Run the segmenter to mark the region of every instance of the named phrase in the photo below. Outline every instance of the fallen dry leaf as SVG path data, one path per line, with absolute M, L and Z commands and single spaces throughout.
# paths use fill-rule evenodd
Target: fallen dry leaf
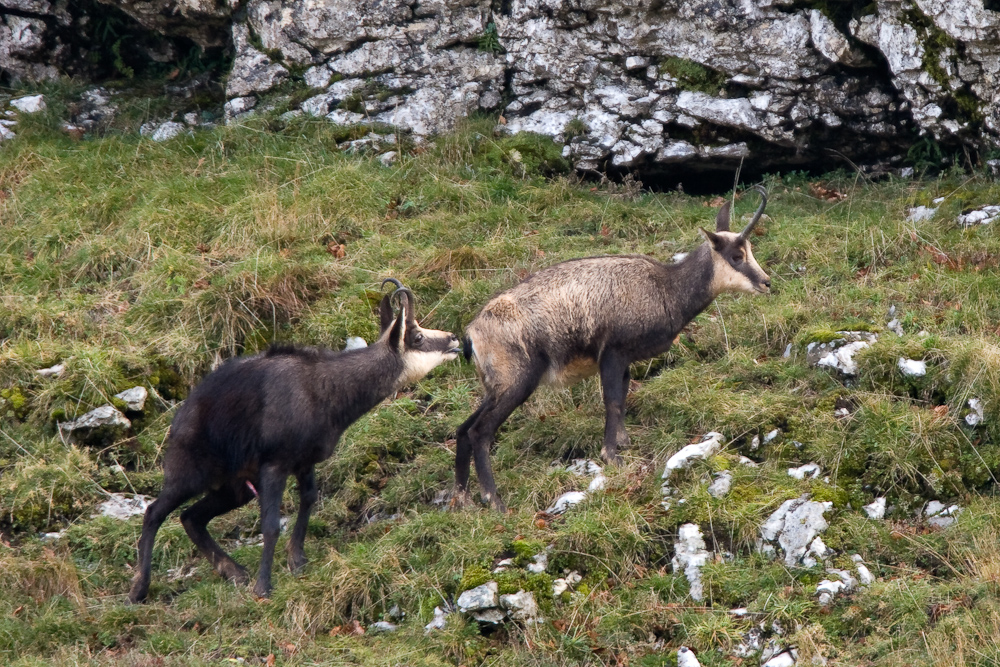
M 839 201 L 846 198 L 845 194 L 840 192 L 833 188 L 829 188 L 824 186 L 819 183 L 811 183 L 809 186 L 809 191 L 812 196 L 827 201 Z
M 716 196 L 716 197 L 703 203 L 703 206 L 707 207 L 716 208 L 720 207 L 726 203 L 727 199 L 721 196 Z
M 338 259 L 346 257 L 346 250 L 344 244 L 338 244 L 335 242 L 330 242 L 327 247 L 327 251 L 334 257 Z

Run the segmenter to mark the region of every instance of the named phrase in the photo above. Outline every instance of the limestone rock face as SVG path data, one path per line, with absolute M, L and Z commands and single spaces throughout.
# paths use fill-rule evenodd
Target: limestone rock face
M 508 132 L 535 131 L 566 143 L 565 154 L 580 170 L 630 169 L 645 172 L 733 168 L 743 160 L 750 171 L 801 166 L 834 167 L 841 156 L 860 163 L 900 158 L 921 134 L 940 142 L 986 148 L 1000 144 L 1000 13 L 987 9 L 984 0 L 884 0 L 837 3 L 836 15 L 786 0 L 508 0 L 208 0 L 100 0 L 125 12 L 147 29 L 209 47 L 228 45 L 235 59 L 227 80 L 227 97 L 246 109 L 286 79 L 300 80 L 316 93 L 302 105 L 302 112 L 341 123 L 389 122 L 420 137 L 448 130 L 460 118 L 478 110 L 502 111 Z M 70 0 L 0 0 L 0 69 L 8 78 L 37 80 L 56 77 L 84 56 L 71 41 L 85 17 Z

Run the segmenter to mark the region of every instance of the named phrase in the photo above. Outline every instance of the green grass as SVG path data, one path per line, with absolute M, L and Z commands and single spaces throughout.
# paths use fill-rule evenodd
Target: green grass
M 820 653 L 837 665 L 993 665 L 1000 659 L 1000 505 L 993 495 L 1000 456 L 999 240 L 994 226 L 960 230 L 950 222 L 965 206 L 998 201 L 1000 186 L 980 175 L 946 174 L 933 181 L 888 180 L 872 186 L 840 172 L 821 179 L 849 196 L 836 204 L 811 198 L 802 174 L 767 178 L 771 203 L 754 251 L 775 285 L 770 297 L 725 296 L 692 322 L 670 353 L 634 366 L 627 422 L 632 441 L 621 467 L 607 470 L 608 488 L 554 521 L 536 521 L 536 513 L 583 482 L 549 464 L 576 457 L 599 458 L 604 408 L 596 380 L 534 396 L 502 428 L 493 458 L 499 485 L 512 512 L 503 516 L 478 508 L 444 512 L 430 502 L 452 483 L 455 429 L 475 407 L 479 389 L 470 364 L 450 363 L 360 420 L 317 472 L 322 495 L 310 523 L 305 574 L 293 578 L 279 558 L 274 599 L 262 603 L 215 576 L 172 517 L 157 536 L 150 603 L 137 609 L 123 606 L 141 522 L 92 518 L 108 492 L 158 492 L 160 457 L 176 403 L 217 361 L 279 340 L 340 347 L 348 335 L 375 336 L 378 282 L 393 275 L 414 288 L 424 325 L 460 332 L 488 297 L 529 272 L 563 259 L 603 253 L 647 253 L 665 260 L 700 243 L 697 228 L 715 217 L 705 199 L 670 193 L 630 193 L 576 179 L 552 142 L 536 136 L 493 137 L 493 118 L 474 119 L 427 146 L 403 145 L 402 159 L 387 169 L 372 155 L 347 155 L 336 145 L 368 131 L 266 116 L 158 144 L 136 136 L 131 115 L 105 135 L 76 142 L 58 132 L 56 113 L 22 123 L 17 139 L 0 146 L 0 622 L 0 660 L 6 664 L 143 665 L 260 664 L 273 654 L 277 664 L 459 665 L 672 664 L 681 644 L 697 649 L 702 665 L 736 664 L 727 653 L 754 624 L 780 622 L 805 658 Z M 879 582 L 820 610 L 813 592 L 822 571 L 789 569 L 754 553 L 759 524 L 782 502 L 805 493 L 835 503 L 824 538 L 841 568 L 858 552 Z M 435 605 L 491 577 L 506 591 L 534 590 L 548 622 L 536 627 L 506 626 L 490 633 L 454 615 L 443 632 L 422 633 Z M 72 446 L 61 440 L 54 423 L 82 414 L 137 383 L 157 391 L 131 430 Z M 805 345 L 845 329 L 877 331 L 880 342 L 857 356 L 861 373 L 850 383 L 805 364 Z M 735 557 L 705 567 L 705 605 L 691 603 L 687 581 L 670 568 L 677 528 L 690 520 L 702 526 L 710 545 Z M 659 476 L 667 456 L 710 429 L 725 434 L 725 451 L 671 479 L 684 503 L 661 509 Z M 212 523 L 226 548 L 254 571 L 261 547 L 235 541 L 257 534 L 257 510 L 250 505 Z M 928 498 L 960 503 L 966 509 L 946 532 L 928 530 L 912 517 Z M 330 631 L 353 620 L 367 624 L 383 618 L 394 604 L 408 613 L 397 634 L 358 637 Z M 514 557 L 520 566 L 550 546 L 548 572 L 489 574 L 497 558 Z M 937 218 L 907 223 L 907 207 L 948 195 Z M 733 491 L 723 499 L 709 496 L 704 484 L 722 468 L 733 473 Z M 551 580 L 571 569 L 585 577 L 574 593 L 551 598 Z M 881 494 L 894 506 L 886 522 L 869 521 L 859 509 Z M 831 482 L 791 479 L 785 469 L 814 460 Z M 971 396 L 985 400 L 986 423 L 973 430 L 962 421 Z M 895 367 L 900 356 L 927 361 L 927 377 L 908 380 Z M 907 334 L 901 338 L 884 329 L 892 305 Z M 41 378 L 34 371 L 58 363 L 67 365 L 60 378 Z M 751 441 L 777 427 L 781 436 L 753 451 Z M 44 544 L 37 533 L 66 528 L 65 538 Z M 297 496 L 291 488 L 282 511 L 293 513 Z M 347 255 L 337 259 L 327 248 L 341 243 Z M 839 405 L 852 406 L 847 419 L 833 416 Z M 752 456 L 760 467 L 741 466 L 739 455 Z M 739 201 L 738 216 L 755 204 Z

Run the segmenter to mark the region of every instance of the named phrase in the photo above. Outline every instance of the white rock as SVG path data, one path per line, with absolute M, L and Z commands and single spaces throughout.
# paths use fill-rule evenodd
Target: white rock
M 152 134 L 150 138 L 154 141 L 161 142 L 174 138 L 184 132 L 186 128 L 184 124 L 172 121 L 168 121 L 160 125 Z
M 65 366 L 62 362 L 48 368 L 37 370 L 35 373 L 43 377 L 60 377 L 65 371 Z
M 378 159 L 382 166 L 389 167 L 397 161 L 398 157 L 398 151 L 388 151 L 388 152 L 381 154 Z
M 740 456 L 739 460 L 740 464 L 748 467 L 755 468 L 759 467 L 757 463 L 751 459 L 745 456 Z
M 847 376 L 856 375 L 858 370 L 857 364 L 854 360 L 854 355 L 860 350 L 868 347 L 877 340 L 877 335 L 867 332 L 845 331 L 838 331 L 837 334 L 843 337 L 826 343 L 818 343 L 814 342 L 807 345 L 807 364 L 814 366 L 824 366 L 832 368 Z
M 526 569 L 530 572 L 538 574 L 545 572 L 548 564 L 547 554 L 544 552 L 534 555 L 533 562 L 527 565 Z
M 578 476 L 592 476 L 602 474 L 603 468 L 600 464 L 590 459 L 575 459 L 573 462 L 565 467 L 565 471 Z
M 387 633 L 391 633 L 397 631 L 399 627 L 395 624 L 387 621 L 378 621 L 368 626 L 367 632 L 372 634 Z
M 548 514 L 557 515 L 566 512 L 569 508 L 578 504 L 586 498 L 586 493 L 574 491 L 565 493 L 558 498 L 546 511 Z
M 862 586 L 867 586 L 874 582 L 875 578 L 864 564 L 861 556 L 857 554 L 853 554 L 851 557 L 855 565 L 856 570 L 858 574 L 858 580 Z
M 6 126 L 0 125 L 0 141 L 15 139 L 17 135 Z
M 44 543 L 52 542 L 57 541 L 63 538 L 66 533 L 66 528 L 56 532 L 47 532 L 39 534 L 39 539 Z
M 116 394 L 115 397 L 125 402 L 127 407 L 131 411 L 142 411 L 149 392 L 143 386 L 136 386 Z
M 887 501 L 886 497 L 878 497 L 871 503 L 862 507 L 868 517 L 872 519 L 879 520 L 883 519 L 885 515 Z
M 604 489 L 607 483 L 607 479 L 604 475 L 600 475 L 595 476 L 588 485 L 587 493 L 593 493 Z
M 500 605 L 507 613 L 508 617 L 515 621 L 530 623 L 540 623 L 544 620 L 540 617 L 537 604 L 533 593 L 521 590 L 514 594 L 506 594 L 500 596 Z
M 927 503 L 923 513 L 929 525 L 939 528 L 945 528 L 953 524 L 956 520 L 955 516 L 962 510 L 958 505 L 946 506 L 938 501 L 934 500 Z
M 763 441 L 764 444 L 768 444 L 777 438 L 780 432 L 779 429 L 775 429 L 765 434 Z
M 458 608 L 461 613 L 468 613 L 494 609 L 498 607 L 498 585 L 495 581 L 491 581 L 479 586 L 465 591 L 460 595 L 457 601 Z
M 75 420 L 57 424 L 62 433 L 70 433 L 77 430 L 84 430 L 102 427 L 118 427 L 131 428 L 131 422 L 119 411 L 111 405 L 105 405 L 94 409 Z
M 433 618 L 429 623 L 425 625 L 425 633 L 429 633 L 435 630 L 445 629 L 448 614 L 439 607 L 435 607 L 433 611 Z
M 970 227 L 976 225 L 983 225 L 991 223 L 1000 215 L 1000 205 L 991 205 L 959 215 L 956 219 L 957 224 L 964 227 Z
M 839 408 L 834 411 L 834 416 L 837 418 L 845 418 L 851 415 L 849 408 Z
M 708 561 L 711 555 L 706 549 L 706 545 L 700 527 L 695 524 L 688 523 L 681 526 L 678 532 L 678 540 L 675 545 L 675 554 L 672 560 L 673 573 L 683 572 L 688 580 L 690 587 L 690 594 L 693 600 L 700 601 L 704 598 L 704 590 L 701 575 L 701 569 Z
M 770 516 L 760 529 L 762 541 L 758 546 L 759 550 L 765 553 L 773 553 L 775 543 L 783 550 L 786 566 L 793 567 L 801 564 L 809 567 L 816 563 L 808 553 L 819 547 L 814 542 L 820 533 L 826 530 L 828 523 L 822 515 L 833 507 L 832 502 L 818 502 L 809 500 L 807 494 L 799 498 L 786 501 Z
M 14 107 L 23 113 L 32 114 L 40 112 L 46 109 L 46 104 L 44 100 L 44 95 L 40 94 L 37 95 L 21 97 L 10 101 L 10 105 Z
M 967 424 L 974 427 L 984 422 L 984 406 L 982 400 L 978 398 L 970 398 L 968 401 L 968 406 L 971 411 L 965 418 Z
M 904 336 L 904 331 L 899 320 L 897 319 L 893 319 L 886 325 L 889 330 L 896 334 L 900 337 Z
M 920 205 L 921 206 L 913 207 L 908 210 L 907 221 L 912 222 L 919 222 L 933 218 L 936 214 L 938 209 Z
M 325 63 L 308 68 L 303 75 L 304 82 L 311 88 L 321 88 L 326 87 L 330 80 L 333 73 L 327 65 Z
M 927 365 L 925 361 L 908 359 L 900 357 L 897 363 L 900 370 L 904 375 L 912 377 L 922 377 L 926 375 L 927 369 Z
M 694 461 L 706 459 L 716 454 L 721 449 L 723 434 L 716 432 L 710 432 L 705 434 L 700 442 L 687 445 L 670 457 L 666 464 L 662 479 L 667 480 L 672 475 L 673 471 L 689 467 Z
M 788 468 L 787 474 L 792 477 L 801 480 L 808 478 L 813 479 L 817 478 L 821 474 L 821 470 L 820 466 L 814 463 L 808 463 L 795 468 Z
M 689 648 L 682 646 L 677 653 L 677 667 L 701 667 L 701 665 L 694 653 Z
M 500 561 L 496 564 L 491 573 L 499 573 L 505 571 L 514 565 L 514 558 L 508 558 Z
M 112 493 L 108 500 L 98 505 L 98 513 L 103 516 L 121 520 L 126 520 L 133 516 L 144 514 L 152 499 L 146 496 L 137 494 L 130 497 L 128 495 L 119 493 Z
M 826 579 L 822 580 L 817 586 L 816 592 L 819 596 L 819 604 L 822 606 L 828 606 L 833 600 L 837 596 L 841 593 L 850 593 L 857 585 L 857 581 L 848 571 L 828 568 L 826 573 L 838 575 L 836 580 Z
M 732 474 L 728 471 L 721 471 L 715 475 L 714 481 L 710 484 L 707 490 L 710 495 L 716 498 L 721 498 L 728 494 L 731 489 L 732 481 Z
M 353 336 L 347 338 L 345 344 L 344 351 L 347 351 L 365 348 L 367 347 L 367 343 L 364 339 L 360 337 Z
M 796 664 L 797 658 L 797 652 L 794 648 L 784 651 L 773 657 L 763 664 L 762 667 L 792 667 Z
M 250 113 L 256 105 L 258 100 L 255 96 L 246 96 L 242 97 L 238 97 L 228 100 L 224 106 L 224 115 L 227 123 L 233 120 L 244 116 Z

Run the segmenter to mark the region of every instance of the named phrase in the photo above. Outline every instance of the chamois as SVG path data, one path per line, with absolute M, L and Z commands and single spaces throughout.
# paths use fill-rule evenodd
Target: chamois
M 465 329 L 464 355 L 474 360 L 485 393 L 477 410 L 457 429 L 456 476 L 453 503 L 460 506 L 468 502 L 469 458 L 473 457 L 484 500 L 501 512 L 506 509 L 497 492 L 489 458 L 490 446 L 499 427 L 542 383 L 566 386 L 599 372 L 607 418 L 601 455 L 607 462 L 618 463 L 618 449 L 630 443 L 623 423 L 631 363 L 665 353 L 683 327 L 724 292 L 768 293 L 771 280 L 753 257 L 749 236 L 762 214 L 768 200 L 764 188 L 757 186 L 762 201 L 748 225 L 740 234 L 729 232 L 730 210 L 728 201 L 718 210 L 715 233 L 700 229 L 707 241 L 678 263 L 666 264 L 644 255 L 599 256 L 570 260 L 545 268 L 491 299 Z
M 230 360 L 211 373 L 191 392 L 172 422 L 164 462 L 164 482 L 160 496 L 146 509 L 129 600 L 134 603 L 146 598 L 150 580 L 152 550 L 156 532 L 167 516 L 184 502 L 202 493 L 204 497 L 181 513 L 181 521 L 190 539 L 221 575 L 243 585 L 249 581 L 248 572 L 221 549 L 206 530 L 209 520 L 244 505 L 259 494 L 263 549 L 254 595 L 267 598 L 271 590 L 271 570 L 280 522 L 280 504 L 288 475 L 296 475 L 301 503 L 288 546 L 288 563 L 294 572 L 306 565 L 303 546 L 310 511 L 318 496 L 313 466 L 330 457 L 342 433 L 355 421 L 403 385 L 420 379 L 443 361 L 457 359 L 460 350 L 458 337 L 448 332 L 421 328 L 415 319 L 413 294 L 394 279 L 385 279 L 398 287 L 380 302 L 380 337 L 372 346 L 349 351 L 274 346 L 262 354 Z M 398 314 L 393 312 L 393 298 L 398 299 Z

